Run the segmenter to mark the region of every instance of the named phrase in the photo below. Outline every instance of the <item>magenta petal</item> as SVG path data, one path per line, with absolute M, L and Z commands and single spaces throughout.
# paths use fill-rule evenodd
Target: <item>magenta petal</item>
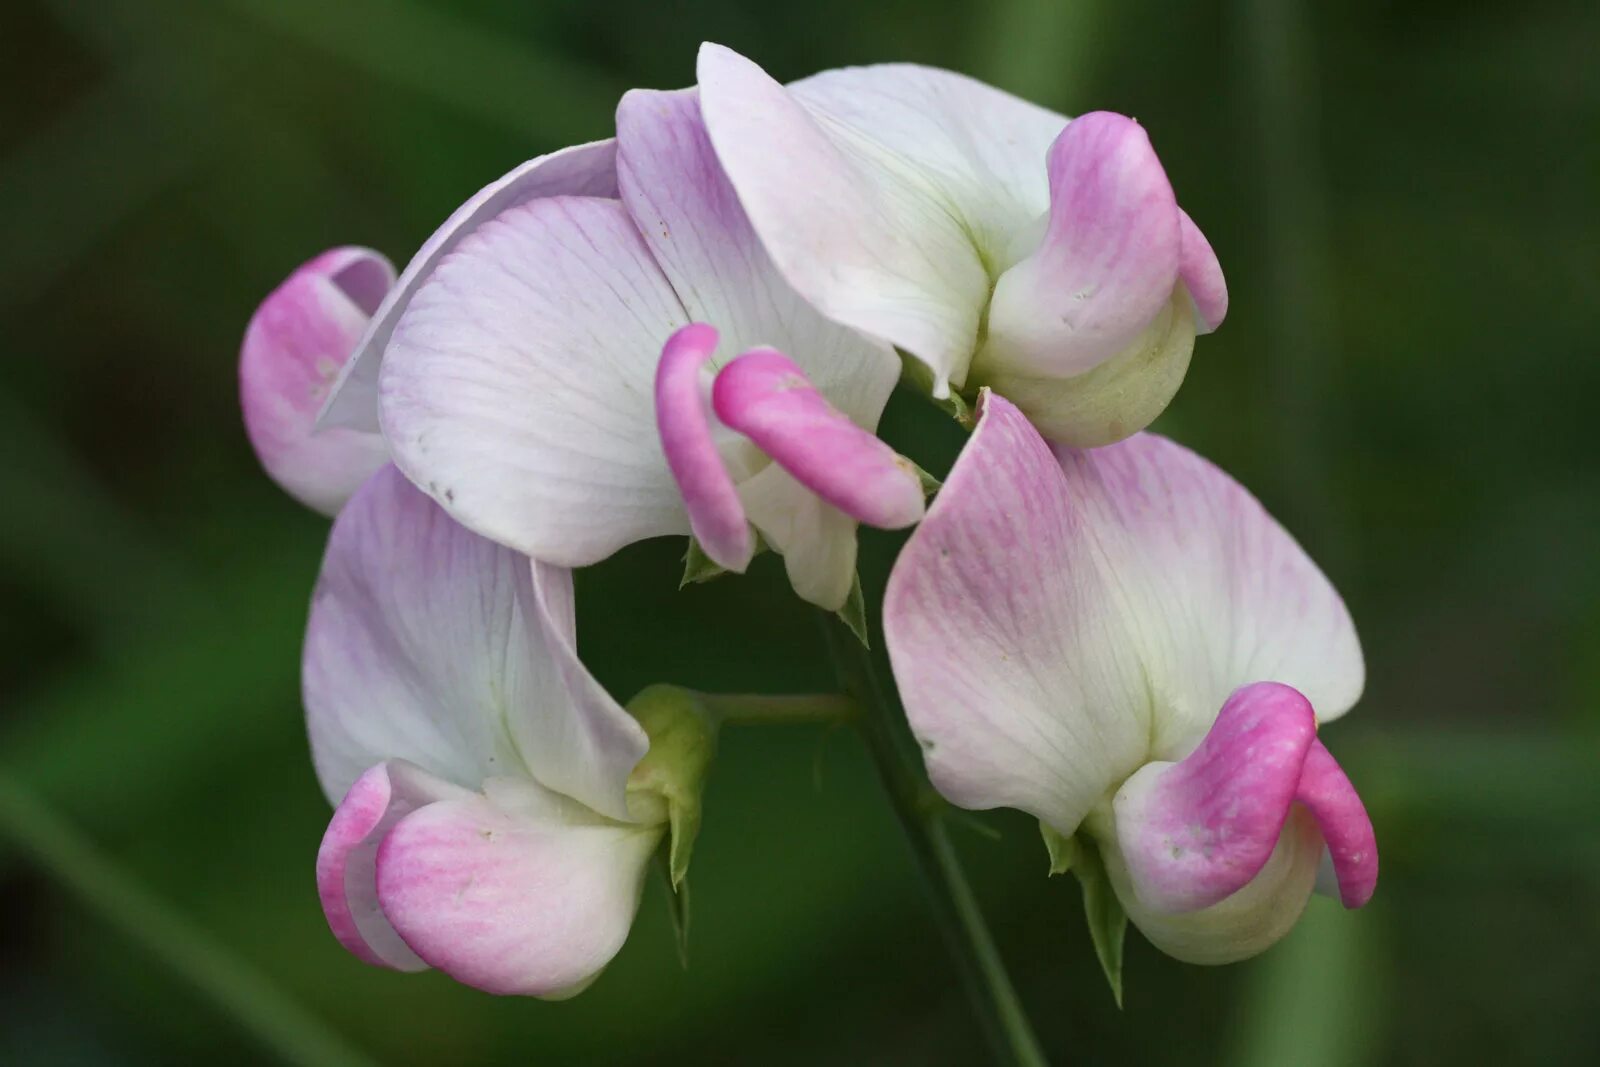
M 1360 908 L 1369 901 L 1375 890 L 1378 874 L 1378 856 L 1374 830 L 1367 812 L 1354 787 L 1336 761 L 1319 740 L 1313 740 L 1306 757 L 1296 798 L 1312 810 L 1328 848 L 1343 904 L 1348 908 Z
M 827 502 L 861 522 L 887 530 L 915 524 L 924 513 L 924 498 L 917 473 L 896 453 L 874 434 L 862 429 L 829 403 L 793 361 L 776 350 L 758 347 L 736 358 L 719 373 L 713 387 L 713 407 L 723 423 L 747 436 L 785 470 Z
M 1053 143 L 1047 159 L 1052 198 L 1046 230 L 1038 249 L 1004 273 L 995 288 L 989 319 L 989 354 L 979 357 L 1014 372 L 1025 369 L 1038 377 L 1072 376 L 1087 371 L 1121 353 L 1153 320 L 1170 298 L 1179 276 L 1181 242 L 1179 212 L 1173 190 L 1143 128 L 1130 118 L 1107 112 L 1093 112 L 1072 121 Z
M 1172 913 L 1194 911 L 1218 903 L 1245 886 L 1258 874 L 1276 847 L 1299 787 L 1308 749 L 1315 742 L 1316 718 L 1310 703 L 1295 689 L 1278 683 L 1262 682 L 1242 687 L 1230 697 L 1199 747 L 1178 764 L 1149 764 L 1126 782 L 1113 801 L 1118 841 L 1139 900 L 1154 910 Z
M 518 794 L 506 805 L 482 795 L 431 805 L 400 821 L 382 842 L 377 859 L 377 885 L 384 913 L 422 959 L 459 981 L 491 993 L 555 997 L 573 994 L 593 979 L 621 947 L 632 924 L 649 861 L 662 831 L 604 821 L 535 786 L 490 782 L 493 792 Z
M 656 375 L 655 390 L 657 423 L 667 463 L 682 494 L 694 536 L 709 557 L 720 566 L 742 574 L 754 553 L 754 541 L 737 490 L 713 439 L 699 371 L 714 353 L 719 338 L 715 328 L 696 322 L 677 330 L 665 345 Z
M 302 503 L 331 516 L 370 474 L 386 461 L 387 451 L 378 434 L 345 429 L 314 432 L 318 412 L 335 378 L 353 354 L 372 313 L 394 280 L 393 268 L 381 254 L 364 248 L 344 247 L 328 251 L 301 266 L 262 303 L 250 321 L 241 349 L 239 369 L 241 403 L 248 437 L 263 467 L 278 484 Z
M 403 761 L 392 761 L 372 766 L 357 779 L 336 809 L 320 846 L 316 864 L 317 888 L 331 931 L 348 950 L 367 963 L 411 972 L 428 967 L 402 940 L 384 916 L 378 903 L 375 862 L 380 841 L 402 817 L 442 797 L 462 792 Z
M 1228 292 L 1220 263 L 1210 243 L 1189 215 L 1180 209 L 1181 241 L 1179 274 L 1194 303 L 1197 316 L 1197 326 L 1200 333 L 1212 332 L 1220 326 L 1228 311 Z

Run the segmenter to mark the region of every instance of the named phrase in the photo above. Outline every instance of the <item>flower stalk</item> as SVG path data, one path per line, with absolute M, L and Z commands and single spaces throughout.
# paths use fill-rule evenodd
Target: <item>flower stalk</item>
M 833 616 L 822 618 L 829 653 L 843 687 L 862 711 L 856 721 L 914 857 L 945 944 L 957 964 L 964 988 L 998 1062 L 1016 1067 L 1048 1067 L 1045 1058 L 947 832 L 945 804 L 924 777 L 894 697 L 882 688 L 867 649 Z
M 697 693 L 696 698 L 721 724 L 745 726 L 771 724 L 775 725 L 815 723 L 837 725 L 859 721 L 862 712 L 855 700 L 845 694 L 817 694 Z

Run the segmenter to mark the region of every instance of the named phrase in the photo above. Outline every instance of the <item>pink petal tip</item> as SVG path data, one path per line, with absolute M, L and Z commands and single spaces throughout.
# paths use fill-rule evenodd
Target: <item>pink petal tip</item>
M 754 552 L 754 540 L 735 486 L 713 439 L 700 372 L 715 351 L 719 336 L 716 328 L 696 322 L 677 329 L 664 346 L 655 381 L 655 399 L 657 424 L 667 462 L 682 495 L 695 537 L 711 560 L 730 571 L 744 572 Z
M 1218 903 L 1249 884 L 1271 856 L 1294 803 L 1303 803 L 1311 811 L 1328 846 L 1343 902 L 1357 908 L 1368 901 L 1376 884 L 1377 854 L 1371 823 L 1351 783 L 1316 737 L 1316 718 L 1310 702 L 1294 688 L 1270 681 L 1241 687 L 1228 699 L 1201 745 L 1180 763 L 1154 763 L 1135 773 L 1119 791 L 1114 802 L 1119 844 L 1140 900 L 1153 909 L 1170 913 L 1194 911 Z
M 394 281 L 393 268 L 383 256 L 368 249 L 348 247 L 331 250 L 302 265 L 260 305 L 248 326 L 239 357 L 240 396 L 247 433 L 258 458 L 270 476 L 295 498 L 324 514 L 333 514 L 361 483 L 386 461 L 388 453 L 379 434 L 343 429 L 315 432 L 318 413 L 335 379 L 356 349 L 371 316 Z
M 723 423 L 744 434 L 790 474 L 830 504 L 859 521 L 878 528 L 895 529 L 915 524 L 924 514 L 924 495 L 916 471 L 876 435 L 862 428 L 830 404 L 792 360 L 772 348 L 755 348 L 730 362 L 716 378 L 713 389 L 713 407 Z

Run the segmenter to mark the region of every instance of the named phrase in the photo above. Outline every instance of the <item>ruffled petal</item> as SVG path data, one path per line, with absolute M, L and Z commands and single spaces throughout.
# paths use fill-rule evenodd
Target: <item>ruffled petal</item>
M 531 783 L 491 781 L 485 796 L 448 800 L 425 807 L 404 818 L 385 836 L 377 855 L 378 898 L 384 915 L 418 957 L 462 982 L 488 992 L 558 998 L 574 994 L 591 982 L 622 947 L 636 911 L 649 861 L 664 828 L 613 823 Z
M 906 350 L 928 366 L 939 397 L 964 379 L 995 267 L 1015 235 L 1048 206 L 1045 153 L 1066 119 L 958 74 L 910 65 L 887 65 L 826 72 L 784 88 L 753 63 L 718 44 L 702 48 L 697 71 L 705 122 L 720 161 L 765 248 L 787 280 L 826 317 Z
M 754 553 L 754 540 L 733 480 L 714 440 L 701 372 L 717 347 L 718 331 L 697 322 L 681 329 L 666 342 L 657 372 L 655 387 L 657 423 L 666 460 L 683 498 L 693 534 L 709 558 L 726 570 L 743 573 Z
M 357 779 L 335 810 L 319 850 L 316 866 L 317 888 L 330 929 L 347 949 L 367 963 L 412 972 L 428 967 L 402 940 L 382 913 L 377 897 L 376 860 L 379 844 L 400 818 L 434 801 L 471 796 L 470 792 L 438 779 L 402 760 L 374 765 Z
M 1226 702 L 1202 744 L 1180 763 L 1154 762 L 1138 770 L 1118 791 L 1112 803 L 1117 841 L 1134 890 L 1146 909 L 1171 913 L 1193 911 L 1216 904 L 1243 888 L 1259 873 L 1275 849 L 1296 796 L 1308 750 L 1315 740 L 1316 724 L 1313 708 L 1295 689 L 1274 683 L 1260 683 L 1241 688 Z
M 967 808 L 1013 807 L 1032 813 L 1067 835 L 1120 782 L 1145 761 L 1152 712 L 1143 665 L 1112 610 L 1115 577 L 1100 568 L 1097 531 L 1079 508 L 1057 459 L 1021 413 L 1005 399 L 988 393 L 980 397 L 977 428 L 893 568 L 883 606 L 886 642 L 902 700 L 935 785 L 950 801 Z
M 382 379 L 382 421 L 397 466 L 469 528 L 534 557 L 565 566 L 588 565 L 643 537 L 689 533 L 689 523 L 656 431 L 652 385 L 663 344 L 686 320 L 684 310 L 619 202 L 556 196 L 510 209 L 463 240 L 418 290 L 389 343 Z
M 315 434 L 316 417 L 333 380 L 353 354 L 372 313 L 394 281 L 393 268 L 383 255 L 366 248 L 344 247 L 328 251 L 300 267 L 258 307 L 247 329 L 239 357 L 240 395 L 247 434 L 260 461 L 272 479 L 303 504 L 331 516 L 372 472 L 387 461 L 387 449 L 378 434 L 339 428 Z
M 379 429 L 378 390 L 383 354 L 394 329 L 413 295 L 443 258 L 480 225 L 511 208 L 534 199 L 558 195 L 616 197 L 615 142 L 609 139 L 563 149 L 526 162 L 466 200 L 424 243 L 379 305 L 367 311 L 373 317 L 352 358 L 344 365 L 320 418 L 323 427 L 345 427 L 376 433 Z
M 912 525 L 924 515 L 924 495 L 915 470 L 876 435 L 857 426 L 818 391 L 794 361 L 772 348 L 757 348 L 731 361 L 716 377 L 712 397 L 717 416 L 725 425 L 749 437 L 761 450 L 822 499 L 857 520 L 886 530 Z
M 335 523 L 311 609 L 303 660 L 303 686 L 314 760 L 329 799 L 341 798 L 364 769 L 387 760 L 408 760 L 440 778 L 471 789 L 487 777 L 521 771 L 607 815 L 626 819 L 626 777 L 645 751 L 648 743 L 639 725 L 604 692 L 578 661 L 571 637 L 570 574 L 554 567 L 531 565 L 527 558 L 468 532 L 391 468 L 384 468 L 355 495 Z
M 974 382 L 982 383 L 988 368 L 1040 378 L 1071 377 L 1083 373 L 1123 352 L 1167 304 L 1178 281 L 1181 243 L 1180 212 L 1171 186 L 1143 127 L 1128 117 L 1096 111 L 1073 120 L 1054 141 L 1048 158 L 1051 198 L 1048 221 L 1039 247 L 999 277 L 990 306 L 987 339 L 974 364 Z
M 866 430 L 873 430 L 900 373 L 900 363 L 889 347 L 829 321 L 816 311 L 782 277 L 758 239 L 714 153 L 702 117 L 696 89 L 667 92 L 636 90 L 627 93 L 618 109 L 618 178 L 623 202 L 692 319 L 716 326 L 726 353 L 738 353 L 757 346 L 772 346 L 787 352 L 829 401 Z

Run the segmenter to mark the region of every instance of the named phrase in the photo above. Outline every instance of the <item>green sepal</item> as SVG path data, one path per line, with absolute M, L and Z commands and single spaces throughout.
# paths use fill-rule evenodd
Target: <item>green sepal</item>
M 845 603 L 835 614 L 848 627 L 864 647 L 870 648 L 863 590 L 858 571 L 853 577 L 851 588 Z
M 934 406 L 948 415 L 969 432 L 975 428 L 976 420 L 972 407 L 961 394 L 952 389 L 946 398 L 937 398 L 929 394 L 929 400 Z
M 1079 882 L 1083 895 L 1085 916 L 1096 954 L 1118 1007 L 1123 1007 L 1123 987 L 1122 978 L 1127 916 L 1110 882 L 1098 845 L 1090 838 L 1080 835 L 1068 837 L 1041 822 L 1041 833 L 1050 856 L 1050 874 L 1055 875 L 1071 871 Z
M 942 488 L 942 481 L 916 463 L 903 455 L 901 459 L 910 464 L 917 476 L 925 499 L 930 498 Z
M 681 589 L 689 585 L 707 582 L 726 574 L 727 570 L 711 560 L 692 533 L 688 538 L 688 544 L 684 559 L 684 569 L 679 588 Z
M 1123 969 L 1125 940 L 1128 921 L 1127 916 L 1109 881 L 1100 852 L 1092 842 L 1082 846 L 1074 873 L 1082 886 L 1086 918 L 1095 950 L 1118 1007 L 1123 1007 Z
M 669 825 L 670 839 L 667 854 L 669 880 L 674 889 L 683 885 L 701 820 L 701 794 L 717 744 L 716 718 L 692 692 L 675 686 L 655 685 L 645 688 L 630 701 L 626 709 L 643 726 L 649 738 L 649 748 L 629 777 L 627 788 L 630 810 L 637 809 L 637 817 L 659 816 Z
M 1050 863 L 1048 874 L 1054 876 L 1068 872 L 1076 860 L 1079 846 L 1076 837 L 1063 835 L 1041 820 L 1039 827 L 1049 855 Z
M 684 559 L 684 571 L 680 581 L 680 590 L 691 584 L 699 584 L 713 580 L 730 572 L 709 557 L 692 533 L 687 538 L 688 543 Z M 752 529 L 754 544 L 752 558 L 766 551 L 769 547 L 758 531 Z
M 968 430 L 973 429 L 974 421 L 970 405 L 953 387 L 946 398 L 934 397 L 934 375 L 926 364 L 905 352 L 897 350 L 902 364 L 901 381 L 940 410 L 948 414 Z
M 657 852 L 657 869 L 661 874 L 680 963 L 687 970 L 689 963 L 689 943 L 690 909 L 689 885 L 686 879 L 679 878 L 675 884 L 669 850 L 664 848 Z

